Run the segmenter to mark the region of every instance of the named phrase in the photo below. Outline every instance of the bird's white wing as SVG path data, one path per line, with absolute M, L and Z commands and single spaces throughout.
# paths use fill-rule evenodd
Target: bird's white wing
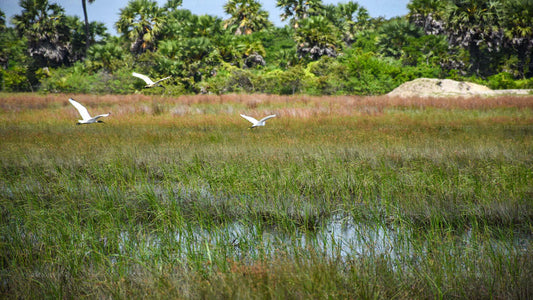
M 103 114 L 95 116 L 94 119 L 96 120 L 102 117 L 107 117 L 112 113 L 106 113 L 108 114 Z
M 244 118 L 250 122 L 255 125 L 255 124 L 259 123 L 258 122 L 255 118 L 241 114 L 239 115 Z
M 270 115 L 263 118 L 258 122 L 263 122 L 271 118 L 276 117 L 275 113 L 274 115 Z
M 170 76 L 163 78 L 156 81 L 154 84 L 156 84 L 160 82 L 168 79 L 172 77 Z
M 70 97 L 69 101 L 78 111 L 80 114 L 83 120 L 87 120 L 92 118 L 91 117 L 86 108 L 82 105 L 76 101 L 71 98 Z
M 151 85 L 155 83 L 148 77 L 148 76 L 134 72 L 133 71 L 132 75 L 143 80 L 148 84 Z

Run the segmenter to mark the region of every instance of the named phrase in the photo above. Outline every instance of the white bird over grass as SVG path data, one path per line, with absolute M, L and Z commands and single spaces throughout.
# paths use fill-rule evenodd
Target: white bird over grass
M 265 121 L 276 116 L 275 114 L 271 115 L 265 117 L 260 120 L 259 121 L 252 117 L 241 114 L 239 115 L 244 118 L 253 124 L 250 128 L 253 128 L 259 126 L 265 126 Z
M 134 72 L 133 71 L 132 75 L 145 81 L 146 83 L 145 89 L 146 88 L 151 88 L 157 86 L 159 86 L 165 88 L 158 83 L 167 79 L 171 78 L 171 76 L 166 77 L 158 80 L 154 82 L 148 76 Z
M 78 120 L 77 126 L 78 125 L 86 124 L 99 123 L 104 123 L 103 121 L 99 120 L 98 119 L 102 117 L 106 117 L 110 115 L 112 113 L 98 115 L 94 117 L 91 117 L 87 109 L 82 105 L 76 101 L 71 98 L 69 98 L 69 102 L 77 109 L 80 114 L 82 118 L 82 120 Z

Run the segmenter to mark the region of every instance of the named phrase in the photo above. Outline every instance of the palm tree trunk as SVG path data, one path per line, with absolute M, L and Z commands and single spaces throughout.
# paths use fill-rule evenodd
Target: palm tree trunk
M 86 0 L 82 0 L 82 5 L 84 14 L 85 28 L 86 41 L 85 50 L 85 56 L 86 58 L 87 54 L 90 44 L 89 46 L 90 41 L 89 32 L 89 25 L 87 12 L 86 5 Z

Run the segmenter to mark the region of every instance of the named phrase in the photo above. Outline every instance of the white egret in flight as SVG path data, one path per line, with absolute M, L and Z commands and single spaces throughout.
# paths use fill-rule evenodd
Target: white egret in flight
M 77 109 L 82 118 L 82 120 L 78 120 L 77 126 L 78 125 L 86 124 L 99 123 L 104 123 L 103 121 L 99 120 L 98 119 L 102 117 L 106 117 L 110 115 L 112 113 L 98 115 L 94 117 L 91 117 L 87 109 L 82 105 L 76 101 L 71 98 L 69 98 L 69 102 Z
M 145 89 L 146 88 L 151 88 L 157 86 L 159 86 L 165 88 L 158 83 L 167 79 L 171 78 L 171 76 L 166 77 L 158 80 L 154 82 L 148 76 L 134 72 L 133 71 L 132 75 L 145 81 L 146 83 Z
M 265 117 L 260 120 L 259 121 L 252 117 L 241 114 L 239 115 L 244 118 L 253 124 L 250 128 L 253 128 L 259 126 L 265 126 L 265 121 L 271 118 L 276 117 L 276 115 L 270 115 Z

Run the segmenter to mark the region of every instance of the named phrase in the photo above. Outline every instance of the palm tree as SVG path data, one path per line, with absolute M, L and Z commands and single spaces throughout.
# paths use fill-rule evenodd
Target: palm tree
M 165 20 L 165 14 L 166 10 L 158 7 L 157 2 L 150 0 L 131 0 L 126 7 L 120 10 L 120 16 L 115 25 L 119 33 L 120 33 L 130 41 L 130 51 L 137 54 L 140 54 L 147 51 L 155 51 L 157 39 Z
M 272 24 L 268 19 L 269 13 L 261 8 L 261 4 L 255 0 L 229 0 L 224 6 L 224 12 L 232 16 L 225 21 L 224 28 L 227 28 L 231 26 L 236 26 L 235 35 L 248 34 L 272 26 Z
M 460 46 L 466 49 L 470 55 L 471 70 L 478 75 L 487 71 L 492 57 L 489 53 L 499 51 L 503 42 L 504 32 L 501 26 L 502 4 L 500 1 L 492 0 L 453 0 L 453 4 L 448 7 L 446 19 L 446 30 L 451 46 Z
M 69 29 L 66 24 L 66 18 L 63 8 L 56 4 L 49 4 L 48 0 L 21 0 L 20 3 L 22 10 L 21 14 L 13 16 L 13 22 L 18 33 L 26 37 L 28 41 L 28 51 L 31 57 L 35 59 L 38 67 L 53 66 L 69 63 L 69 56 L 71 53 L 71 48 L 69 34 Z
M 340 3 L 337 5 L 328 5 L 324 6 L 323 15 L 325 15 L 331 23 L 335 25 L 340 31 L 343 40 L 347 45 L 351 45 L 355 41 L 355 37 L 358 32 L 368 29 L 371 25 L 369 13 L 364 7 L 360 6 L 357 2 L 350 1 L 346 3 Z
M 321 0 L 277 0 L 277 7 L 283 9 L 283 13 L 281 15 L 282 22 L 288 18 L 291 18 L 290 22 L 294 28 L 298 28 L 300 21 L 308 17 L 313 16 L 319 15 L 323 7 Z
M 435 35 L 439 34 L 444 33 L 444 23 L 443 19 L 447 6 L 450 5 L 450 1 L 434 0 L 411 0 L 407 6 L 409 10 L 408 16 L 411 22 L 420 27 L 422 27 L 425 33 Z
M 338 40 L 336 28 L 323 16 L 312 16 L 312 17 L 301 20 L 300 27 L 296 33 L 297 51 L 300 57 L 306 57 L 315 60 L 325 55 L 332 57 L 336 57 L 337 55 L 336 45 Z

